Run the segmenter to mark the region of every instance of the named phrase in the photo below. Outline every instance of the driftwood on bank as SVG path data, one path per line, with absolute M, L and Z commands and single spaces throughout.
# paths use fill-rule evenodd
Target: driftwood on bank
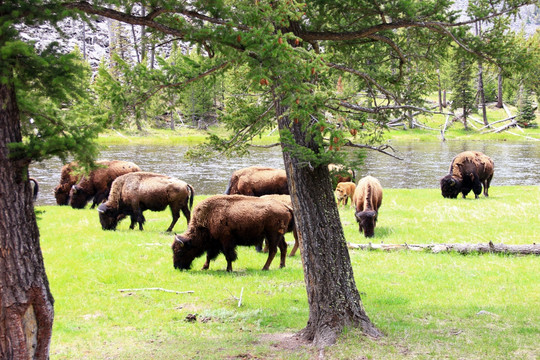
M 534 243 L 530 245 L 516 245 L 494 244 L 490 241 L 489 243 L 469 244 L 399 244 L 374 244 L 370 243 L 366 244 L 356 244 L 348 243 L 348 247 L 352 249 L 371 250 L 378 250 L 389 251 L 402 250 L 423 251 L 435 253 L 456 251 L 462 254 L 477 253 L 497 253 L 523 255 L 540 255 L 540 244 Z

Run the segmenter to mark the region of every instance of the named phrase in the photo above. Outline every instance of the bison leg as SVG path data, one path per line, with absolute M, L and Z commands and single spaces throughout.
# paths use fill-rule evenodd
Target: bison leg
M 266 240 L 269 248 L 267 261 L 266 262 L 262 270 L 269 270 L 270 265 L 277 252 L 277 245 L 279 244 L 280 238 L 282 235 L 276 233 L 269 236 L 266 236 Z
M 294 256 L 296 252 L 299 247 L 299 243 L 298 236 L 296 229 L 293 230 L 293 235 L 295 239 L 295 242 L 293 247 L 289 255 L 290 257 Z
M 210 261 L 215 259 L 219 254 L 219 249 L 208 249 L 207 252 L 206 261 L 202 268 L 202 270 L 206 270 L 210 268 L 209 267 Z
M 234 262 L 237 258 L 237 253 L 235 248 L 233 247 L 227 247 L 229 248 L 225 248 L 223 252 L 227 261 L 227 270 L 228 272 L 232 272 L 232 262 Z
M 278 246 L 280 250 L 280 268 L 281 268 L 285 267 L 286 256 L 287 250 L 287 244 L 283 235 L 282 235 L 278 244 Z
M 490 183 L 492 179 L 492 176 L 491 176 L 487 178 L 484 183 L 484 196 L 487 197 L 488 197 L 488 190 L 490 186 Z
M 134 229 L 135 225 L 137 222 L 137 217 L 135 215 L 131 215 L 130 217 L 131 221 L 130 227 L 128 227 L 132 230 Z
M 190 212 L 188 205 L 186 204 L 182 209 L 182 213 L 183 213 L 187 220 L 187 224 L 189 225 L 191 213 Z

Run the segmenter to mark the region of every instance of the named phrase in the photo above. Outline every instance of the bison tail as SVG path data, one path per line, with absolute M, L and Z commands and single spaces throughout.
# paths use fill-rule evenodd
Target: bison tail
M 33 197 L 33 201 L 36 201 L 38 195 L 39 189 L 39 185 L 36 179 L 35 179 L 31 177 L 30 176 L 29 181 L 30 181 L 34 182 Z
M 226 195 L 230 195 L 231 188 L 232 188 L 233 179 L 231 176 L 231 179 L 230 179 L 227 187 L 224 193 Z
M 191 194 L 189 201 L 189 210 L 191 211 L 193 205 L 194 199 L 194 189 L 191 185 L 187 184 L 189 190 Z

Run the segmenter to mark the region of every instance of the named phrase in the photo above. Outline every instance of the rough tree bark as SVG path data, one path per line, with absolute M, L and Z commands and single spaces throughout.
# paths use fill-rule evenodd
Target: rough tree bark
M 284 161 L 289 183 L 289 189 L 293 205 L 296 225 L 301 245 L 301 251 L 309 308 L 309 319 L 307 325 L 299 334 L 320 348 L 333 344 L 345 326 L 360 327 L 366 335 L 377 337 L 382 335 L 370 320 L 365 311 L 355 282 L 352 267 L 331 184 L 329 171 L 327 166 L 312 167 L 302 162 L 284 149 Z M 292 130 L 296 143 L 314 149 L 314 144 L 306 144 L 304 135 L 300 128 L 301 124 L 295 124 Z M 280 130 L 288 128 L 290 121 L 284 114 L 284 109 L 276 102 L 277 115 Z
M 34 211 L 31 187 L 28 181 L 28 161 L 15 161 L 8 159 L 8 144 L 21 141 L 20 117 L 13 86 L 9 83 L 0 83 L 0 290 L 0 359 L 48 359 L 53 320 L 53 298 L 50 292 L 39 242 L 39 234 Z

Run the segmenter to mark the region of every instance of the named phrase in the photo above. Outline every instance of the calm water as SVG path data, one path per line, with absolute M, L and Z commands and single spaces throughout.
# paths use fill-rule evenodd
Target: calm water
M 438 188 L 440 178 L 447 173 L 451 160 L 457 153 L 468 150 L 480 151 L 491 157 L 495 164 L 495 174 L 491 186 L 512 185 L 540 185 L 540 142 L 522 142 L 518 143 L 496 142 L 483 143 L 476 141 L 460 142 L 416 142 L 395 144 L 396 155 L 404 160 L 398 160 L 375 151 L 369 151 L 363 167 L 357 171 L 357 179 L 368 174 L 377 177 L 385 188 Z M 279 147 L 268 149 L 253 148 L 250 156 L 239 158 L 221 158 L 206 162 L 189 162 L 184 159 L 184 155 L 188 148 L 181 146 L 114 145 L 107 148 L 101 152 L 100 159 L 133 161 L 145 171 L 160 173 L 176 177 L 193 185 L 197 194 L 219 194 L 224 192 L 231 174 L 235 170 L 246 166 L 259 165 L 283 168 L 283 158 Z M 41 188 L 37 202 L 38 205 L 56 205 L 53 190 L 59 181 L 62 164 L 57 158 L 40 163 L 33 164 L 30 169 L 30 175 L 38 180 Z

